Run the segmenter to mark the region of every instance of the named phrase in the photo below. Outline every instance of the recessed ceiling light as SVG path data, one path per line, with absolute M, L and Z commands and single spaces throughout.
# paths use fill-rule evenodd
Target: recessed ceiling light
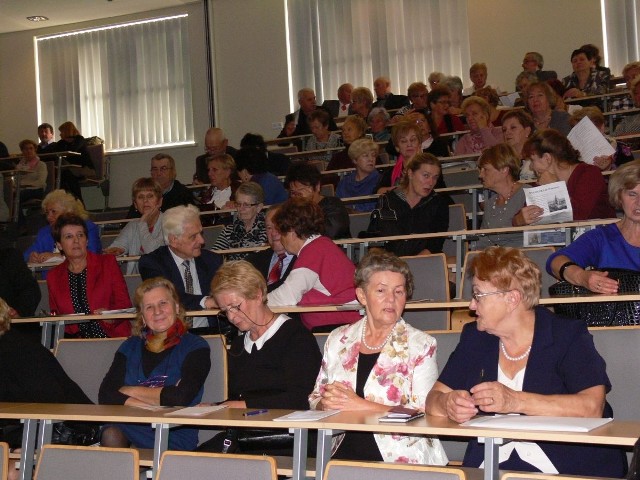
M 48 17 L 39 15 L 37 15 L 33 16 L 26 17 L 27 19 L 27 20 L 35 22 L 48 21 L 49 19 Z

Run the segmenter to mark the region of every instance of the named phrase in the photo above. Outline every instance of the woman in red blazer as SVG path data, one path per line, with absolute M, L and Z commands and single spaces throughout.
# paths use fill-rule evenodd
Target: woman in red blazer
M 65 261 L 50 271 L 47 280 L 50 310 L 56 314 L 70 314 L 75 313 L 98 314 L 104 310 L 131 308 L 131 303 L 126 284 L 121 271 L 113 255 L 99 255 L 87 251 L 88 235 L 87 227 L 83 219 L 71 212 L 60 216 L 54 225 L 53 234 L 57 247 L 65 255 Z M 69 334 L 85 338 L 98 337 L 120 337 L 129 336 L 131 332 L 131 325 L 129 320 L 103 320 L 85 322 L 67 326 L 65 331 Z

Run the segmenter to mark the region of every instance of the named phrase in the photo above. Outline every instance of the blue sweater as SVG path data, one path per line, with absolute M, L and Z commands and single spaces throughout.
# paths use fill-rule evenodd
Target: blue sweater
M 42 253 L 47 252 L 53 252 L 55 247 L 55 243 L 53 238 L 51 226 L 47 225 L 39 229 L 35 241 L 24 253 L 24 260 L 27 261 L 32 252 Z M 98 226 L 89 220 L 86 220 L 88 231 L 88 250 L 94 253 L 101 253 L 102 249 L 101 244 Z
M 336 197 L 343 198 L 370 195 L 375 192 L 380 176 L 379 171 L 375 170 L 361 181 L 356 181 L 356 172 L 351 172 L 342 178 L 339 183 L 336 190 Z M 368 212 L 373 210 L 376 206 L 376 201 L 364 202 L 350 204 L 350 208 L 362 212 Z

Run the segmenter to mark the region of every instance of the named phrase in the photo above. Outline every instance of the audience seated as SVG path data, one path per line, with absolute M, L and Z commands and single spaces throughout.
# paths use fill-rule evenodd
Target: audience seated
M 606 77 L 607 83 L 608 83 L 611 76 L 611 72 L 609 68 L 601 65 L 602 58 L 599 47 L 593 44 L 585 44 L 579 48 L 585 51 L 591 55 L 591 68 L 603 73 Z
M 259 184 L 250 181 L 241 183 L 235 194 L 235 205 L 237 209 L 237 214 L 232 224 L 226 226 L 216 240 L 212 250 L 224 250 L 248 247 L 263 246 L 267 240 L 265 222 L 265 215 L 262 209 L 264 205 L 264 193 L 262 188 Z M 245 258 L 249 252 L 229 254 L 225 256 L 227 260 L 240 260 Z
M 288 157 L 281 153 L 269 151 L 262 135 L 250 133 L 248 133 L 243 136 L 240 143 L 241 149 L 247 149 L 252 148 L 261 153 L 266 160 L 267 170 L 268 171 L 277 176 L 284 176 L 290 165 L 290 161 Z
M 323 110 L 315 110 L 310 114 L 308 118 L 312 135 L 306 142 L 304 150 L 307 151 L 321 150 L 339 147 L 341 143 L 340 137 L 337 133 L 329 131 L 329 122 L 331 117 L 327 111 Z M 326 152 L 324 153 L 308 157 L 308 161 L 318 161 L 323 162 L 323 166 L 329 162 L 333 152 Z
M 195 202 L 191 191 L 178 180 L 176 178 L 177 174 L 175 160 L 169 155 L 165 153 L 157 153 L 151 160 L 151 164 L 150 171 L 152 179 L 159 184 L 162 192 L 162 197 L 161 211 L 165 211 L 176 206 L 192 204 Z M 136 210 L 135 205 L 131 204 L 126 218 L 139 218 L 142 214 Z
M 317 106 L 315 92 L 309 88 L 303 88 L 298 91 L 298 101 L 300 108 L 293 113 L 297 127 L 293 133 L 295 135 L 307 135 L 311 133 L 309 121 L 309 115 L 314 111 L 318 109 L 323 109 L 323 107 Z M 331 117 L 329 124 L 329 129 L 333 131 L 337 130 L 337 126 Z
M 481 153 L 484 149 L 503 142 L 503 136 L 501 128 L 492 126 L 490 122 L 490 116 L 491 112 L 489 104 L 483 99 L 477 96 L 471 96 L 464 100 L 462 107 L 471 133 L 466 134 L 460 138 L 455 147 L 454 155 L 459 155 Z
M 542 55 L 537 52 L 527 52 L 524 57 L 522 64 L 523 72 L 533 73 L 539 81 L 544 82 L 553 79 L 557 79 L 557 73 L 554 71 L 543 71 L 544 60 Z M 517 79 L 515 84 L 518 84 Z
M 57 151 L 57 144 L 54 139 L 53 128 L 51 124 L 47 123 L 43 123 L 38 126 L 38 135 L 40 142 L 37 147 L 37 154 L 54 153 Z
M 238 153 L 236 157 L 236 164 L 238 176 L 242 182 L 246 182 L 250 181 L 255 182 L 261 186 L 264 192 L 264 201 L 265 205 L 270 205 L 284 202 L 288 198 L 288 194 L 281 181 L 273 174 L 267 171 L 267 161 L 263 153 L 254 148 L 244 147 Z
M 531 169 L 531 160 L 523 157 L 523 148 L 526 141 L 535 130 L 534 122 L 530 114 L 523 110 L 518 109 L 507 112 L 503 118 L 502 127 L 504 142 L 513 148 L 516 154 L 521 161 L 521 167 L 519 175 L 520 180 L 532 180 L 536 178 L 535 172 Z
M 353 87 L 353 85 L 349 83 L 344 83 L 338 89 L 337 94 L 338 100 L 325 100 L 321 106 L 329 113 L 331 118 L 345 117 L 353 113 L 351 103 L 351 98 Z
M 378 184 L 376 192 L 380 194 L 384 193 L 394 188 L 399 185 L 403 177 L 406 165 L 413 156 L 420 152 L 422 141 L 422 130 L 415 122 L 411 122 L 408 118 L 404 118 L 404 121 L 395 124 L 392 129 L 392 136 L 391 140 L 394 148 L 398 155 L 394 167 L 386 169 L 381 178 Z
M 528 86 L 532 83 L 539 80 L 535 74 L 525 70 L 519 73 L 515 81 L 515 90 L 520 94 L 520 98 L 515 101 L 514 104 L 516 106 L 520 106 L 524 104 L 523 98 L 526 98 Z
M 17 170 L 28 172 L 20 176 L 20 203 L 33 199 L 42 200 L 47 184 L 48 172 L 46 164 L 40 160 L 36 153 L 37 145 L 33 140 L 25 139 L 20 142 L 19 147 L 23 156 L 16 166 Z M 20 212 L 22 218 L 22 210 Z
M 488 71 L 487 67 L 485 63 L 474 63 L 470 68 L 469 72 L 469 76 L 473 85 L 463 89 L 462 93 L 463 97 L 474 95 L 475 91 L 486 86 L 487 86 L 487 81 Z
M 430 73 L 427 80 L 428 80 L 428 85 L 431 89 L 432 90 L 443 83 L 445 81 L 446 77 L 445 73 L 435 71 L 431 73 Z
M 146 408 L 157 406 L 193 406 L 201 402 L 205 382 L 211 366 L 209 346 L 205 340 L 187 331 L 185 312 L 173 284 L 165 278 L 153 278 L 145 281 L 137 287 L 134 300 L 137 310 L 134 334 L 120 346 L 100 387 L 99 404 L 125 405 Z M 154 448 L 154 428 L 150 425 L 140 425 L 125 423 L 116 423 L 105 426 L 101 433 L 101 446 L 122 448 L 132 446 L 139 448 Z M 195 450 L 198 440 L 198 429 L 178 426 L 169 430 L 168 447 L 173 450 Z
M 162 203 L 162 192 L 158 183 L 151 178 L 139 178 L 132 184 L 132 200 L 137 212 L 141 213 L 140 219 L 128 222 L 117 237 L 108 248 L 104 249 L 103 254 L 138 256 L 151 252 L 164 244 L 164 237 L 162 227 L 162 214 L 160 210 Z M 127 274 L 138 274 L 138 262 L 127 262 Z
M 631 88 L 632 82 L 636 77 L 640 76 L 640 62 L 634 61 L 626 64 L 622 71 L 622 75 L 626 84 L 626 88 L 630 90 L 629 94 L 622 96 L 615 97 L 612 102 L 611 111 L 624 110 L 634 108 L 633 96 L 631 92 Z
M 207 162 L 208 166 L 208 173 L 210 185 L 207 189 L 202 192 L 200 198 L 200 209 L 204 211 L 233 208 L 233 203 L 235 192 L 241 182 L 232 178 L 236 169 L 236 165 L 233 157 L 227 154 L 223 154 L 218 156 L 209 158 Z
M 54 190 L 45 197 L 42 203 L 42 208 L 47 220 L 47 225 L 39 229 L 35 240 L 33 244 L 24 251 L 24 260 L 33 263 L 42 263 L 51 261 L 52 257 L 58 257 L 61 261 L 63 257 L 54 239 L 52 230 L 55 223 L 59 216 L 65 213 L 73 213 L 85 220 L 88 231 L 88 251 L 95 253 L 99 253 L 102 251 L 98 226 L 89 220 L 89 215 L 82 203 L 70 194 L 62 190 Z
M 376 100 L 373 104 L 374 107 L 381 107 L 387 110 L 394 110 L 409 105 L 409 98 L 403 95 L 396 95 L 391 92 L 391 83 L 388 77 L 381 76 L 374 80 L 374 91 L 376 96 Z
M 640 112 L 632 115 L 626 115 L 615 128 L 613 135 L 616 136 L 640 133 Z M 632 79 L 630 88 L 635 108 L 640 108 L 640 75 L 633 80 Z
M 224 132 L 221 128 L 214 127 L 208 129 L 205 135 L 205 154 L 201 155 L 196 158 L 196 171 L 193 176 L 193 184 L 204 184 L 209 183 L 208 172 L 208 160 L 217 156 L 226 154 L 235 158 L 237 151 L 234 147 L 230 146 Z
M 357 87 L 352 91 L 351 98 L 351 107 L 354 114 L 357 115 L 366 121 L 372 108 L 373 104 L 373 95 L 371 91 L 366 87 Z
M 408 86 L 408 97 L 411 103 L 398 110 L 396 117 L 399 116 L 404 115 L 414 110 L 422 110 L 428 108 L 428 87 L 422 82 L 414 82 Z M 401 117 L 396 120 L 400 121 Z
M 533 118 L 536 130 L 552 128 L 566 136 L 570 132 L 569 115 L 566 111 L 562 111 L 555 109 L 558 98 L 555 92 L 547 82 L 534 82 L 528 86 L 527 93 L 526 106 Z
M 352 143 L 349 149 L 349 155 L 355 167 L 355 171 L 349 173 L 341 178 L 336 190 L 336 197 L 343 198 L 370 195 L 374 193 L 380 178 L 380 174 L 375 167 L 379 149 L 377 144 L 373 141 L 369 139 L 358 139 Z M 355 203 L 348 205 L 352 209 L 361 212 L 368 212 L 375 208 L 376 201 Z
M 349 215 L 347 209 L 339 198 L 332 196 L 324 196 L 320 194 L 322 176 L 316 167 L 303 163 L 292 165 L 287 174 L 285 181 L 285 186 L 288 190 L 291 197 L 297 197 L 307 199 L 319 205 L 324 215 L 325 228 L 322 233 L 333 240 L 351 237 L 350 228 Z
M 368 236 L 382 236 L 405 235 L 416 233 L 424 233 L 443 232 L 447 231 L 449 224 L 449 199 L 437 193 L 434 189 L 441 174 L 441 168 L 439 160 L 430 153 L 418 153 L 409 160 L 405 167 L 405 172 L 399 187 L 387 192 L 381 197 L 379 202 L 381 213 L 377 218 L 373 217 L 367 232 L 362 234 Z M 387 242 L 385 248 L 399 256 L 408 256 L 433 253 L 440 253 L 444 242 L 444 238 L 433 238 L 429 239 L 416 239 Z
M 565 90 L 563 98 L 571 98 L 584 97 L 590 95 L 597 95 L 605 93 L 608 89 L 609 75 L 604 71 L 592 68 L 594 57 L 592 51 L 581 49 L 575 49 L 571 55 L 571 61 L 573 73 L 563 79 Z
M 268 306 L 339 304 L 356 301 L 355 290 L 353 282 L 355 267 L 341 248 L 323 233 L 325 225 L 325 219 L 321 207 L 315 202 L 306 198 L 292 198 L 280 206 L 273 219 L 276 228 L 281 236 L 281 243 L 290 254 L 298 255 L 293 268 L 282 285 L 268 294 Z M 317 331 L 331 329 L 338 325 L 358 321 L 359 315 L 354 311 L 338 311 L 336 312 L 316 312 L 300 314 L 302 322 L 308 329 Z
M 496 90 L 491 87 L 487 86 L 480 89 L 477 89 L 474 95 L 484 99 L 489 105 L 490 109 L 490 122 L 494 127 L 501 126 L 502 121 L 502 117 L 507 111 L 498 109 L 498 105 L 500 104 L 500 99 Z
M 375 142 L 384 142 L 390 140 L 391 136 L 388 126 L 390 118 L 390 115 L 384 107 L 374 107 L 369 114 L 367 121 L 369 128 Z
M 292 113 L 285 115 L 285 120 L 283 124 L 283 127 L 277 138 L 291 137 L 295 134 L 296 124 L 295 115 Z M 284 140 L 278 143 L 278 147 L 288 147 L 295 146 L 298 152 L 302 150 L 302 141 L 298 138 L 299 139 L 288 140 Z M 284 173 L 279 173 L 270 169 L 271 171 L 277 175 L 284 175 Z M 286 168 L 285 171 L 286 174 Z
M 270 248 L 249 254 L 245 259 L 250 263 L 262 274 L 267 283 L 267 291 L 270 292 L 281 285 L 287 277 L 291 270 L 297 257 L 287 252 L 282 244 L 280 235 L 273 222 L 273 218 L 279 206 L 273 205 L 267 209 L 265 216 L 265 224 L 268 244 Z
M 57 152 L 70 151 L 80 153 L 80 156 L 74 156 L 67 159 L 67 163 L 80 166 L 63 169 L 61 173 L 61 187 L 65 190 L 73 194 L 77 199 L 82 200 L 81 188 L 78 180 L 88 176 L 94 176 L 96 172 L 88 150 L 86 141 L 72 121 L 66 121 L 58 127 L 61 139 L 56 143 L 55 148 Z
M 95 254 L 87 250 L 88 238 L 88 230 L 85 221 L 79 216 L 73 213 L 66 213 L 59 216 L 54 225 L 53 234 L 57 246 L 64 255 L 65 261 L 50 271 L 47 277 L 50 310 L 58 315 L 73 314 L 99 314 L 105 310 L 131 308 L 131 303 L 124 278 L 114 256 Z M 68 334 L 83 338 L 122 337 L 130 335 L 131 327 L 129 320 L 90 321 L 67 325 L 64 330 Z
M 597 166 L 603 171 L 608 170 L 613 166 L 618 166 L 633 160 L 633 154 L 629 151 L 627 155 L 625 152 L 629 147 L 617 149 L 617 143 L 615 139 L 605 134 L 605 118 L 600 109 L 595 106 L 585 106 L 571 115 L 570 124 L 573 127 L 585 117 L 588 117 L 591 121 L 616 151 L 613 155 L 608 155 L 597 156 L 591 159 L 582 159 Z
M 344 122 L 342 126 L 342 143 L 345 147 L 344 150 L 333 153 L 331 160 L 327 166 L 327 170 L 333 170 L 351 168 L 352 164 L 348 154 L 348 149 L 352 142 L 360 138 L 364 137 L 367 127 L 366 121 L 361 117 L 357 115 L 350 115 Z M 331 183 L 337 184 L 337 179 Z
M 462 113 L 461 106 L 463 99 L 462 90 L 463 92 L 463 85 L 462 81 L 460 77 L 454 76 L 449 76 L 444 80 L 444 85 L 448 87 L 450 91 L 450 100 L 449 113 L 453 115 L 457 115 Z
M 164 212 L 162 222 L 165 244 L 152 252 L 142 255 L 139 261 L 139 271 L 143 280 L 159 277 L 164 277 L 174 284 L 181 302 L 188 311 L 216 308 L 216 304 L 208 294 L 210 282 L 222 263 L 222 256 L 205 249 L 199 212 L 194 205 L 176 207 Z M 206 334 L 211 333 L 219 333 L 218 325 L 213 317 L 211 321 L 206 317 L 191 317 L 188 326 L 193 328 L 194 333 Z M 228 324 L 219 326 L 223 331 L 228 331 Z
M 446 157 L 450 154 L 447 140 L 440 138 L 437 131 L 432 123 L 427 110 L 416 110 L 404 116 L 408 119 L 407 120 L 416 124 L 421 132 L 422 143 L 421 144 L 421 151 L 430 153 L 438 157 Z
M 430 111 L 430 115 L 432 122 L 436 127 L 437 132 L 441 134 L 445 133 L 449 133 L 457 131 L 462 131 L 466 129 L 463 123 L 457 115 L 452 115 L 449 112 L 451 101 L 451 90 L 445 85 L 438 85 L 431 90 L 428 95 L 428 102 Z

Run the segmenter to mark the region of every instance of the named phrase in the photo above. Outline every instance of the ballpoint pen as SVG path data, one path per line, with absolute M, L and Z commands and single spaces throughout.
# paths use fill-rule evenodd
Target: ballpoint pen
M 269 412 L 268 411 L 268 409 L 261 409 L 259 410 L 255 410 L 246 412 L 242 415 L 245 416 L 245 417 L 258 415 Z

